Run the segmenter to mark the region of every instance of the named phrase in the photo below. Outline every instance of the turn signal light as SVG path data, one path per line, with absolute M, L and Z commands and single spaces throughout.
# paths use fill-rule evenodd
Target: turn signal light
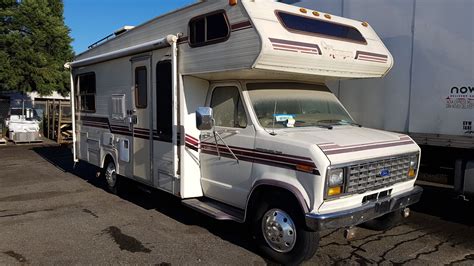
M 410 170 L 409 168 L 408 177 L 415 177 L 416 176 L 416 172 L 415 169 L 411 168 Z
M 342 193 L 342 187 L 340 186 L 336 187 L 332 187 L 328 189 L 328 196 L 332 196 L 337 195 Z
M 296 170 L 310 173 L 314 173 L 313 172 L 314 167 L 312 166 L 302 164 L 298 164 L 297 166 L 296 164 Z
M 229 5 L 231 6 L 233 6 L 237 5 L 238 1 L 239 0 L 229 0 Z

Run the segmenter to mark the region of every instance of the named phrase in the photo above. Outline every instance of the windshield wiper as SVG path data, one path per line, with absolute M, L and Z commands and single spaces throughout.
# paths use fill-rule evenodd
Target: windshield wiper
M 324 123 L 328 123 L 336 125 L 350 125 L 354 126 L 361 127 L 363 126 L 359 124 L 351 121 L 343 120 L 334 119 L 330 119 L 328 120 L 319 120 L 318 123 L 322 122 Z
M 318 124 L 315 126 L 329 129 L 332 129 L 332 126 L 330 125 L 322 125 Z

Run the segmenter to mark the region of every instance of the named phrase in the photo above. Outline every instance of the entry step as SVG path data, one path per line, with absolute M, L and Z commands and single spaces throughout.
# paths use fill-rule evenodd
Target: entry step
M 218 220 L 232 220 L 238 222 L 243 222 L 245 214 L 243 210 L 222 203 L 208 198 L 202 197 L 204 198 L 197 198 L 181 200 L 183 204 L 195 210 L 205 214 L 214 218 Z

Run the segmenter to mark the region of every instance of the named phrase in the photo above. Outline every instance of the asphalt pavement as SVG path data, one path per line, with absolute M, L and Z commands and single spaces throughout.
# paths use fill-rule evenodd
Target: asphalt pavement
M 96 169 L 84 163 L 73 166 L 70 151 L 64 147 L 43 146 L 0 146 L 0 264 L 130 264 L 179 265 L 202 264 L 260 265 L 273 264 L 258 255 L 248 235 L 246 226 L 235 222 L 217 221 L 183 206 L 177 198 L 160 191 L 145 191 L 132 182 L 120 197 L 107 192 L 103 181 L 95 177 Z M 426 187 L 421 202 L 413 207 L 412 215 L 400 225 L 388 231 L 380 232 L 359 228 L 355 239 L 349 242 L 344 238 L 342 230 L 322 231 L 320 247 L 314 257 L 304 264 L 313 265 L 403 264 L 414 265 L 436 264 L 474 265 L 474 203 L 457 199 L 453 193 L 446 189 Z

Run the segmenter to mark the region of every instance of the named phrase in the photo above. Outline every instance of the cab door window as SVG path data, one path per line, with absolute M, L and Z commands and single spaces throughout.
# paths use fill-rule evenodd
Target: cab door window
M 240 94 L 238 88 L 234 86 L 226 86 L 224 87 L 216 87 L 212 94 L 211 103 L 210 107 L 214 109 L 213 110 L 215 122 L 215 126 L 237 128 L 247 128 L 247 118 Z

